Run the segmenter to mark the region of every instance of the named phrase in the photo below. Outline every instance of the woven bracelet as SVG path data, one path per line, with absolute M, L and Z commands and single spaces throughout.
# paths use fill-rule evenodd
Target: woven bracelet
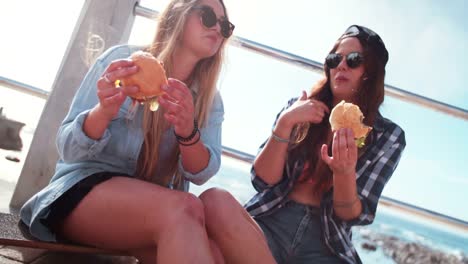
M 273 139 L 279 142 L 284 143 L 290 143 L 290 140 L 289 139 L 285 139 L 280 137 L 275 134 L 273 130 L 272 131 L 271 135 Z
M 198 123 L 196 119 L 194 119 L 194 127 L 192 133 L 187 137 L 183 137 L 176 134 L 175 129 L 174 131 L 174 135 L 175 135 L 178 142 L 187 142 L 192 140 L 195 136 L 199 130 L 198 127 Z
M 197 128 L 197 131 L 199 135 L 197 139 L 198 140 L 193 141 L 195 142 L 189 143 L 184 143 L 179 141 L 178 143 L 183 146 L 190 146 L 194 145 L 200 141 L 201 137 L 200 131 Z

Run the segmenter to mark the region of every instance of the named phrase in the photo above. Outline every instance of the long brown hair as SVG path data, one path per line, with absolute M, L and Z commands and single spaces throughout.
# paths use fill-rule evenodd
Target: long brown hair
M 149 111 L 149 106 L 145 106 L 143 118 L 143 127 L 144 141 L 137 168 L 137 176 L 146 180 L 154 182 L 163 186 L 167 186 L 175 175 L 173 183 L 174 187 L 180 189 L 183 183 L 182 178 L 177 168 L 179 149 L 177 146 L 173 148 L 170 157 L 169 162 L 165 163 L 159 175 L 155 175 L 158 168 L 159 146 L 161 142 L 162 135 L 167 127 L 167 124 L 163 116 L 164 112 L 160 109 L 155 112 Z M 151 46 L 147 50 L 164 63 L 167 76 L 171 76 L 174 67 L 172 54 L 175 52 L 179 40 L 181 39 L 188 15 L 201 0 L 173 0 L 168 5 L 159 18 L 156 34 Z M 198 88 L 197 94 L 194 98 L 195 116 L 202 128 L 206 123 L 213 99 L 216 93 L 216 84 L 222 65 L 224 54 L 224 48 L 227 42 L 225 39 L 216 54 L 211 57 L 200 60 L 195 67 L 189 79 L 194 81 L 190 88 L 194 88 L 194 83 Z M 226 16 L 227 18 L 227 13 L 223 1 L 220 0 Z
M 314 186 L 314 193 L 321 196 L 324 193 L 332 186 L 332 172 L 322 159 L 320 151 L 322 144 L 328 144 L 330 153 L 332 140 L 331 133 L 331 128 L 326 115 L 320 124 L 310 125 L 309 129 L 305 128 L 296 131 L 294 136 L 299 138 L 303 137 L 305 139 L 290 148 L 288 160 L 296 160 L 305 157 L 305 161 L 309 165 L 305 172 L 306 178 L 317 177 L 312 180 L 316 183 Z M 359 88 L 354 98 L 353 103 L 359 106 L 365 117 L 363 122 L 369 126 L 373 126 L 378 113 L 378 109 L 384 99 L 384 87 L 385 65 L 377 56 L 374 50 L 368 46 L 368 43 L 358 38 L 363 48 L 364 62 L 365 72 Z M 330 74 L 330 70 L 324 63 L 324 70 L 325 76 L 313 86 L 309 97 L 323 102 L 332 110 L 333 105 L 333 95 L 331 91 Z M 330 53 L 334 53 L 338 48 L 341 42 L 342 38 L 335 43 Z

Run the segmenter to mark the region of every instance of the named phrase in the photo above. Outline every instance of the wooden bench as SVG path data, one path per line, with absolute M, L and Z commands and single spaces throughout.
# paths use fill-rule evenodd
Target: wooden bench
M 19 216 L 15 214 L 4 213 L 0 213 L 0 245 L 8 246 L 33 248 L 42 249 L 53 251 L 60 251 L 74 253 L 94 254 L 105 255 L 111 255 L 128 256 L 128 253 L 125 252 L 109 250 L 86 246 L 81 245 L 50 242 L 46 242 L 35 239 L 29 232 L 27 226 L 21 221 Z

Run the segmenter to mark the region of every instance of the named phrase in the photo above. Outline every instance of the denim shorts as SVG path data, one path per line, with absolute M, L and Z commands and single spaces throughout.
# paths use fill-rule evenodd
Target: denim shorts
M 345 263 L 337 256 L 332 254 L 323 241 L 320 219 L 320 209 L 318 208 L 298 203 L 292 200 L 288 200 L 283 207 L 277 209 L 272 213 L 255 218 L 265 235 L 273 255 L 278 264 L 327 263 Z

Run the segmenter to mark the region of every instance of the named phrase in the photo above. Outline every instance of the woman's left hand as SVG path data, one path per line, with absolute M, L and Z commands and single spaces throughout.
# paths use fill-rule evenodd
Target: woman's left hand
M 182 137 L 188 137 L 192 132 L 194 128 L 194 107 L 192 94 L 186 84 L 176 79 L 169 78 L 167 87 L 165 84 L 162 88 L 165 93 L 161 96 L 158 97 L 159 104 L 164 108 L 165 112 L 164 116 L 167 121 L 174 126 L 175 133 Z
M 325 144 L 322 145 L 321 151 L 321 155 L 323 160 L 330 168 L 333 172 L 334 175 L 353 175 L 355 174 L 357 159 L 357 147 L 355 143 L 354 136 L 352 129 L 347 128 L 343 128 L 338 130 L 334 133 L 332 145 L 332 157 L 328 156 L 328 146 Z

